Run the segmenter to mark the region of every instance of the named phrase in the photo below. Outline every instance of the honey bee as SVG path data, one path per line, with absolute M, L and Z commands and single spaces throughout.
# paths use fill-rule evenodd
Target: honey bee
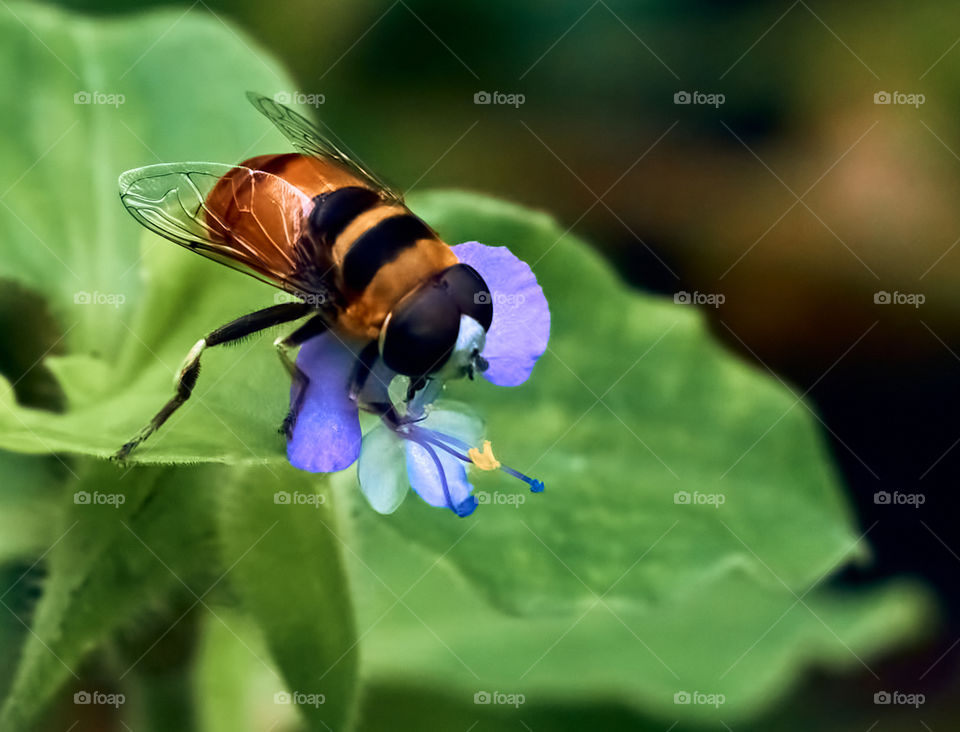
M 144 428 L 114 455 L 123 460 L 188 400 L 198 378 L 201 355 L 206 348 L 226 344 L 280 324 L 306 320 L 290 334 L 275 341 L 281 360 L 294 382 L 292 406 L 280 430 L 290 437 L 309 381 L 290 355 L 293 349 L 328 330 L 351 342 L 361 343 L 351 379 L 350 394 L 356 401 L 379 359 L 395 373 L 410 377 L 407 402 L 437 373 L 454 371 L 471 377 L 488 366 L 476 349 L 450 364 L 465 315 L 485 331 L 491 326 L 493 311 L 486 283 L 475 269 L 458 261 L 451 248 L 403 203 L 404 197 L 356 162 L 306 118 L 267 97 L 249 93 L 248 98 L 289 140 L 297 152 L 255 156 L 236 165 L 196 162 L 152 165 L 127 171 L 119 178 L 121 202 L 141 225 L 178 244 L 290 293 L 293 300 L 244 315 L 208 333 L 192 347 L 179 373 L 174 395 Z M 393 405 L 383 401 L 357 405 L 390 421 L 399 419 Z

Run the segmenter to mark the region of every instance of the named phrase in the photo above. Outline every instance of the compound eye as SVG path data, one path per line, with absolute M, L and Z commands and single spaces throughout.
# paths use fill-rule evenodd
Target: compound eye
M 485 330 L 489 330 L 493 315 L 492 296 L 486 283 L 477 271 L 468 265 L 462 263 L 450 267 L 441 274 L 440 281 L 458 306 L 461 313 L 469 316 L 478 322 Z
M 401 374 L 409 376 L 424 376 L 442 368 L 450 356 L 458 338 L 460 323 L 460 312 L 456 301 L 451 298 L 447 288 L 436 281 L 425 284 L 404 298 L 394 307 L 381 334 L 380 349 L 382 358 L 388 367 Z

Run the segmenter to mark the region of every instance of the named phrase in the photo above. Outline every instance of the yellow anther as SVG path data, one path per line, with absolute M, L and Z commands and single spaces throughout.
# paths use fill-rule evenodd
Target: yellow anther
M 476 448 L 470 448 L 468 451 L 468 456 L 475 465 L 482 470 L 488 471 L 499 469 L 501 464 L 496 459 L 492 451 L 491 441 L 484 439 L 482 451 Z

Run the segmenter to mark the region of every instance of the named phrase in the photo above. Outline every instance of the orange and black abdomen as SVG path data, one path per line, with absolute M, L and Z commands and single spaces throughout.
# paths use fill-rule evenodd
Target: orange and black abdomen
M 261 247 L 270 264 L 294 279 L 310 279 L 296 268 L 311 267 L 342 297 L 335 327 L 354 338 L 376 338 L 387 314 L 399 299 L 437 272 L 458 262 L 451 249 L 422 221 L 402 205 L 390 201 L 347 170 L 331 162 L 295 153 L 252 157 L 222 179 L 206 198 L 209 209 L 223 222 L 222 233 L 229 240 L 233 226 L 243 226 L 239 239 L 248 240 L 268 232 L 275 245 Z M 289 183 L 313 201 L 307 217 L 300 202 L 284 199 L 278 206 L 277 199 L 253 194 L 257 186 L 263 188 L 268 175 L 251 181 L 243 169 L 266 172 Z
M 360 187 L 343 187 L 320 198 L 311 216 L 312 230 L 318 233 L 329 250 L 331 258 L 337 270 L 337 283 L 348 304 L 340 315 L 340 323 L 347 332 L 362 338 L 376 338 L 384 320 L 397 301 L 433 275 L 458 262 L 452 250 L 438 238 L 434 231 L 404 206 L 382 199 L 372 190 Z

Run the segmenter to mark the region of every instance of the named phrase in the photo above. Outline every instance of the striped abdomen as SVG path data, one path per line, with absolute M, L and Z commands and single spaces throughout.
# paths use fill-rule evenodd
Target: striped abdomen
M 207 204 L 226 225 L 218 227 L 229 243 L 231 227 L 241 218 L 248 229 L 263 226 L 270 237 L 263 237 L 261 232 L 249 231 L 246 240 L 270 239 L 271 247 L 263 246 L 261 255 L 277 259 L 273 270 L 293 281 L 322 282 L 324 287 L 332 285 L 340 296 L 336 327 L 351 337 L 375 339 L 386 316 L 399 299 L 434 274 L 458 262 L 454 254 L 425 223 L 411 213 L 405 206 L 390 202 L 349 171 L 332 162 L 295 153 L 258 156 L 242 162 L 241 166 L 282 178 L 314 201 L 307 225 L 316 246 L 282 234 L 287 230 L 300 230 L 303 214 L 297 201 L 277 205 L 278 196 L 254 198 L 244 175 L 226 176 L 208 198 Z M 240 180 L 246 186 L 239 190 L 232 178 Z M 239 216 L 240 211 L 254 214 Z
M 397 301 L 432 275 L 458 262 L 455 255 L 422 220 L 412 214 L 405 206 L 383 201 L 377 192 L 361 186 L 346 186 L 319 196 L 310 218 L 310 225 L 315 237 L 328 252 L 336 270 L 336 284 L 348 304 L 340 315 L 339 324 L 348 334 L 364 338 L 376 338 L 386 316 Z

